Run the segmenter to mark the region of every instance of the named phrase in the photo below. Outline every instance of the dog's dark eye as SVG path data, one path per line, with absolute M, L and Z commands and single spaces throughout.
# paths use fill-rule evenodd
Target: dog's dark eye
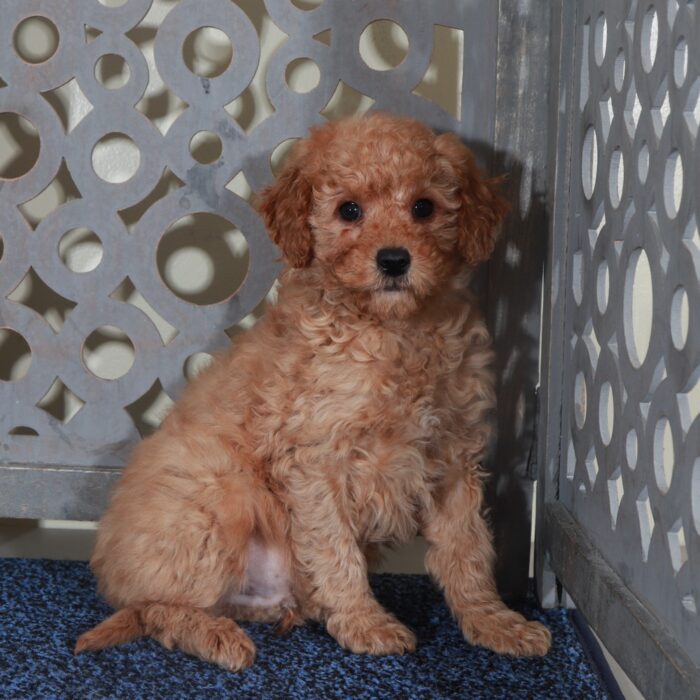
M 362 215 L 362 208 L 355 202 L 349 201 L 340 205 L 338 212 L 343 220 L 350 222 L 357 221 Z
M 433 202 L 430 199 L 422 198 L 416 201 L 413 206 L 412 213 L 415 218 L 426 218 L 432 215 L 434 208 Z

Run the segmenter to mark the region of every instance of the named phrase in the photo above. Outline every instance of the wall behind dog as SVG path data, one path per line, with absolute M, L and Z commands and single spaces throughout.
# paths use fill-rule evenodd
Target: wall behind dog
M 194 304 L 221 303 L 234 294 L 247 274 L 249 253 L 244 231 L 220 217 L 197 213 L 180 219 L 167 231 L 158 250 L 158 271 L 164 283 L 178 296 Z M 266 93 L 265 76 L 272 55 L 288 38 L 267 15 L 263 0 L 237 0 L 236 4 L 248 15 L 258 32 L 261 46 L 260 65 L 250 86 L 225 109 L 247 133 L 259 126 L 274 111 Z M 147 116 L 164 135 L 187 106 L 165 86 L 154 64 L 154 39 L 160 24 L 175 4 L 174 0 L 155 0 L 142 22 L 126 34 L 146 57 L 150 76 L 148 86 L 136 108 Z M 434 52 L 426 75 L 413 92 L 434 101 L 456 118 L 460 113 L 464 34 L 457 29 L 436 25 Z M 16 178 L 29 170 L 36 161 L 41 147 L 37 130 L 24 118 L 11 113 L 0 113 L 0 178 Z M 104 326 L 87 338 L 82 359 L 92 372 L 107 379 L 123 376 L 134 362 L 134 348 L 127 336 L 114 326 Z M 194 33 L 182 48 L 187 66 L 200 76 L 219 75 L 231 61 L 236 49 L 222 31 L 207 26 Z M 398 24 L 385 20 L 371 23 L 360 39 L 360 54 L 369 66 L 384 71 L 399 64 L 408 51 L 408 36 Z M 32 268 L 7 298 L 40 312 L 55 330 L 60 329 L 75 305 L 50 288 Z M 91 157 L 96 174 L 111 183 L 127 181 L 139 166 L 139 151 L 127 136 L 114 134 L 98 143 Z M 37 16 L 21 23 L 14 35 L 15 48 L 23 59 L 34 64 L 45 60 L 56 51 L 60 38 L 53 23 Z M 18 207 L 32 229 L 61 205 L 81 196 L 64 163 L 53 181 L 43 192 Z M 59 243 L 61 261 L 76 274 L 96 269 L 104 252 L 97 233 L 81 227 L 68 232 Z M 141 436 L 154 431 L 175 400 L 157 384 L 127 409 Z M 92 108 L 74 79 L 45 95 L 69 133 Z M 22 378 L 31 362 L 29 347 L 17 333 L 0 328 L 0 382 Z M 372 107 L 373 100 L 341 82 L 321 114 L 330 119 L 363 113 Z M 59 381 L 54 384 L 38 405 L 60 421 L 68 422 L 82 406 L 82 401 Z M 140 308 L 153 320 L 165 344 L 178 332 L 153 309 L 128 279 L 112 296 Z M 299 93 L 309 92 L 319 81 L 319 69 L 311 60 L 301 59 L 292 63 L 286 73 L 287 86 Z M 95 76 L 105 87 L 116 88 L 128 82 L 128 66 L 115 54 L 103 57 L 95 66 Z M 151 204 L 182 184 L 169 170 L 142 204 L 120 213 L 130 230 Z M 218 137 L 210 132 L 200 132 L 189 145 L 194 158 L 204 163 L 215 161 L 222 150 Z M 393 557 L 393 570 L 422 570 L 422 543 Z M 264 311 L 265 301 L 228 332 L 233 343 L 238 333 L 252 326 Z M 228 183 L 227 188 L 249 201 L 252 188 L 241 174 Z M 282 142 L 271 155 L 271 167 L 276 173 L 293 143 L 292 139 Z M 198 353 L 186 364 L 186 375 L 191 378 L 212 359 L 205 353 Z M 310 10 L 321 4 L 321 0 L 291 0 L 300 9 Z M 316 36 L 321 43 L 330 44 L 330 30 Z M 121 6 L 125 0 L 99 0 L 105 6 Z M 65 527 L 66 522 L 44 521 L 46 527 Z M 86 28 L 86 42 L 92 41 L 98 33 Z M 0 260 L 4 246 L 0 235 Z M 83 548 L 89 540 L 79 539 Z M 267 299 L 275 298 L 272 288 Z

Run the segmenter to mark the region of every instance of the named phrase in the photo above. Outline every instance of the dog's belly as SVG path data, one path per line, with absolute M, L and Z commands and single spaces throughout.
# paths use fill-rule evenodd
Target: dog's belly
M 248 547 L 248 560 L 244 588 L 240 590 L 240 583 L 235 584 L 225 596 L 224 603 L 239 607 L 253 607 L 268 608 L 282 606 L 293 607 L 293 599 L 291 589 L 291 577 L 284 560 L 282 551 L 277 547 L 264 543 L 258 538 L 251 538 Z

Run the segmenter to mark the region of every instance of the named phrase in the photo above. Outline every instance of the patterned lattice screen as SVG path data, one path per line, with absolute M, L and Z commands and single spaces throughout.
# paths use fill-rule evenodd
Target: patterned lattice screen
M 697 664 L 700 660 L 700 385 L 700 234 L 700 12 L 696 2 L 670 0 L 654 2 L 583 2 L 578 9 L 571 121 L 571 172 L 565 344 L 560 497 L 625 584 L 648 605 Z
M 489 3 L 455 0 L 387 2 L 288 0 L 0 0 L 0 410 L 1 463 L 51 467 L 52 488 L 71 492 L 54 516 L 96 517 L 106 491 L 83 493 L 60 468 L 119 468 L 133 442 L 153 428 L 195 366 L 255 319 L 278 271 L 277 254 L 250 202 L 250 194 L 269 182 L 281 153 L 313 123 L 374 108 L 410 114 L 484 144 L 492 141 L 495 84 L 461 68 L 464 60 L 495 76 L 496 13 Z M 40 505 L 32 506 L 42 480 L 5 469 L 5 512 L 43 514 L 53 497 L 45 487 Z M 10 480 L 21 478 L 22 507 L 9 507 Z M 276 49 L 261 62 L 261 45 Z M 206 289 L 197 286 L 201 273 L 210 278 Z

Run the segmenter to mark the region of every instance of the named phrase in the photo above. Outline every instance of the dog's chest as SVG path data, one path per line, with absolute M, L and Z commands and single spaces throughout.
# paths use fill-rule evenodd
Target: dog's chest
M 380 337 L 360 338 L 342 347 L 332 346 L 320 350 L 309 367 L 291 411 L 306 428 L 310 443 L 319 438 L 335 440 L 340 448 L 351 440 L 354 446 L 369 448 L 377 441 L 401 441 L 405 443 L 429 440 L 437 421 L 435 410 L 435 391 L 439 357 L 427 339 L 421 337 L 409 344 L 405 338 Z
M 258 538 L 252 537 L 249 541 L 246 556 L 247 563 L 243 589 L 241 591 L 237 582 L 233 589 L 225 593 L 221 603 L 243 607 L 265 607 L 292 606 L 291 578 L 280 549 L 263 542 Z
M 406 540 L 413 536 L 418 526 L 418 513 L 431 497 L 432 479 L 429 451 L 440 422 L 439 411 L 436 407 L 435 390 L 440 358 L 428 338 L 418 337 L 411 343 L 404 342 L 363 343 L 348 347 L 343 355 L 328 361 L 315 385 L 317 393 L 310 402 L 312 406 L 306 425 L 310 435 L 322 436 L 324 462 L 335 461 L 334 473 L 339 481 L 360 541 Z

